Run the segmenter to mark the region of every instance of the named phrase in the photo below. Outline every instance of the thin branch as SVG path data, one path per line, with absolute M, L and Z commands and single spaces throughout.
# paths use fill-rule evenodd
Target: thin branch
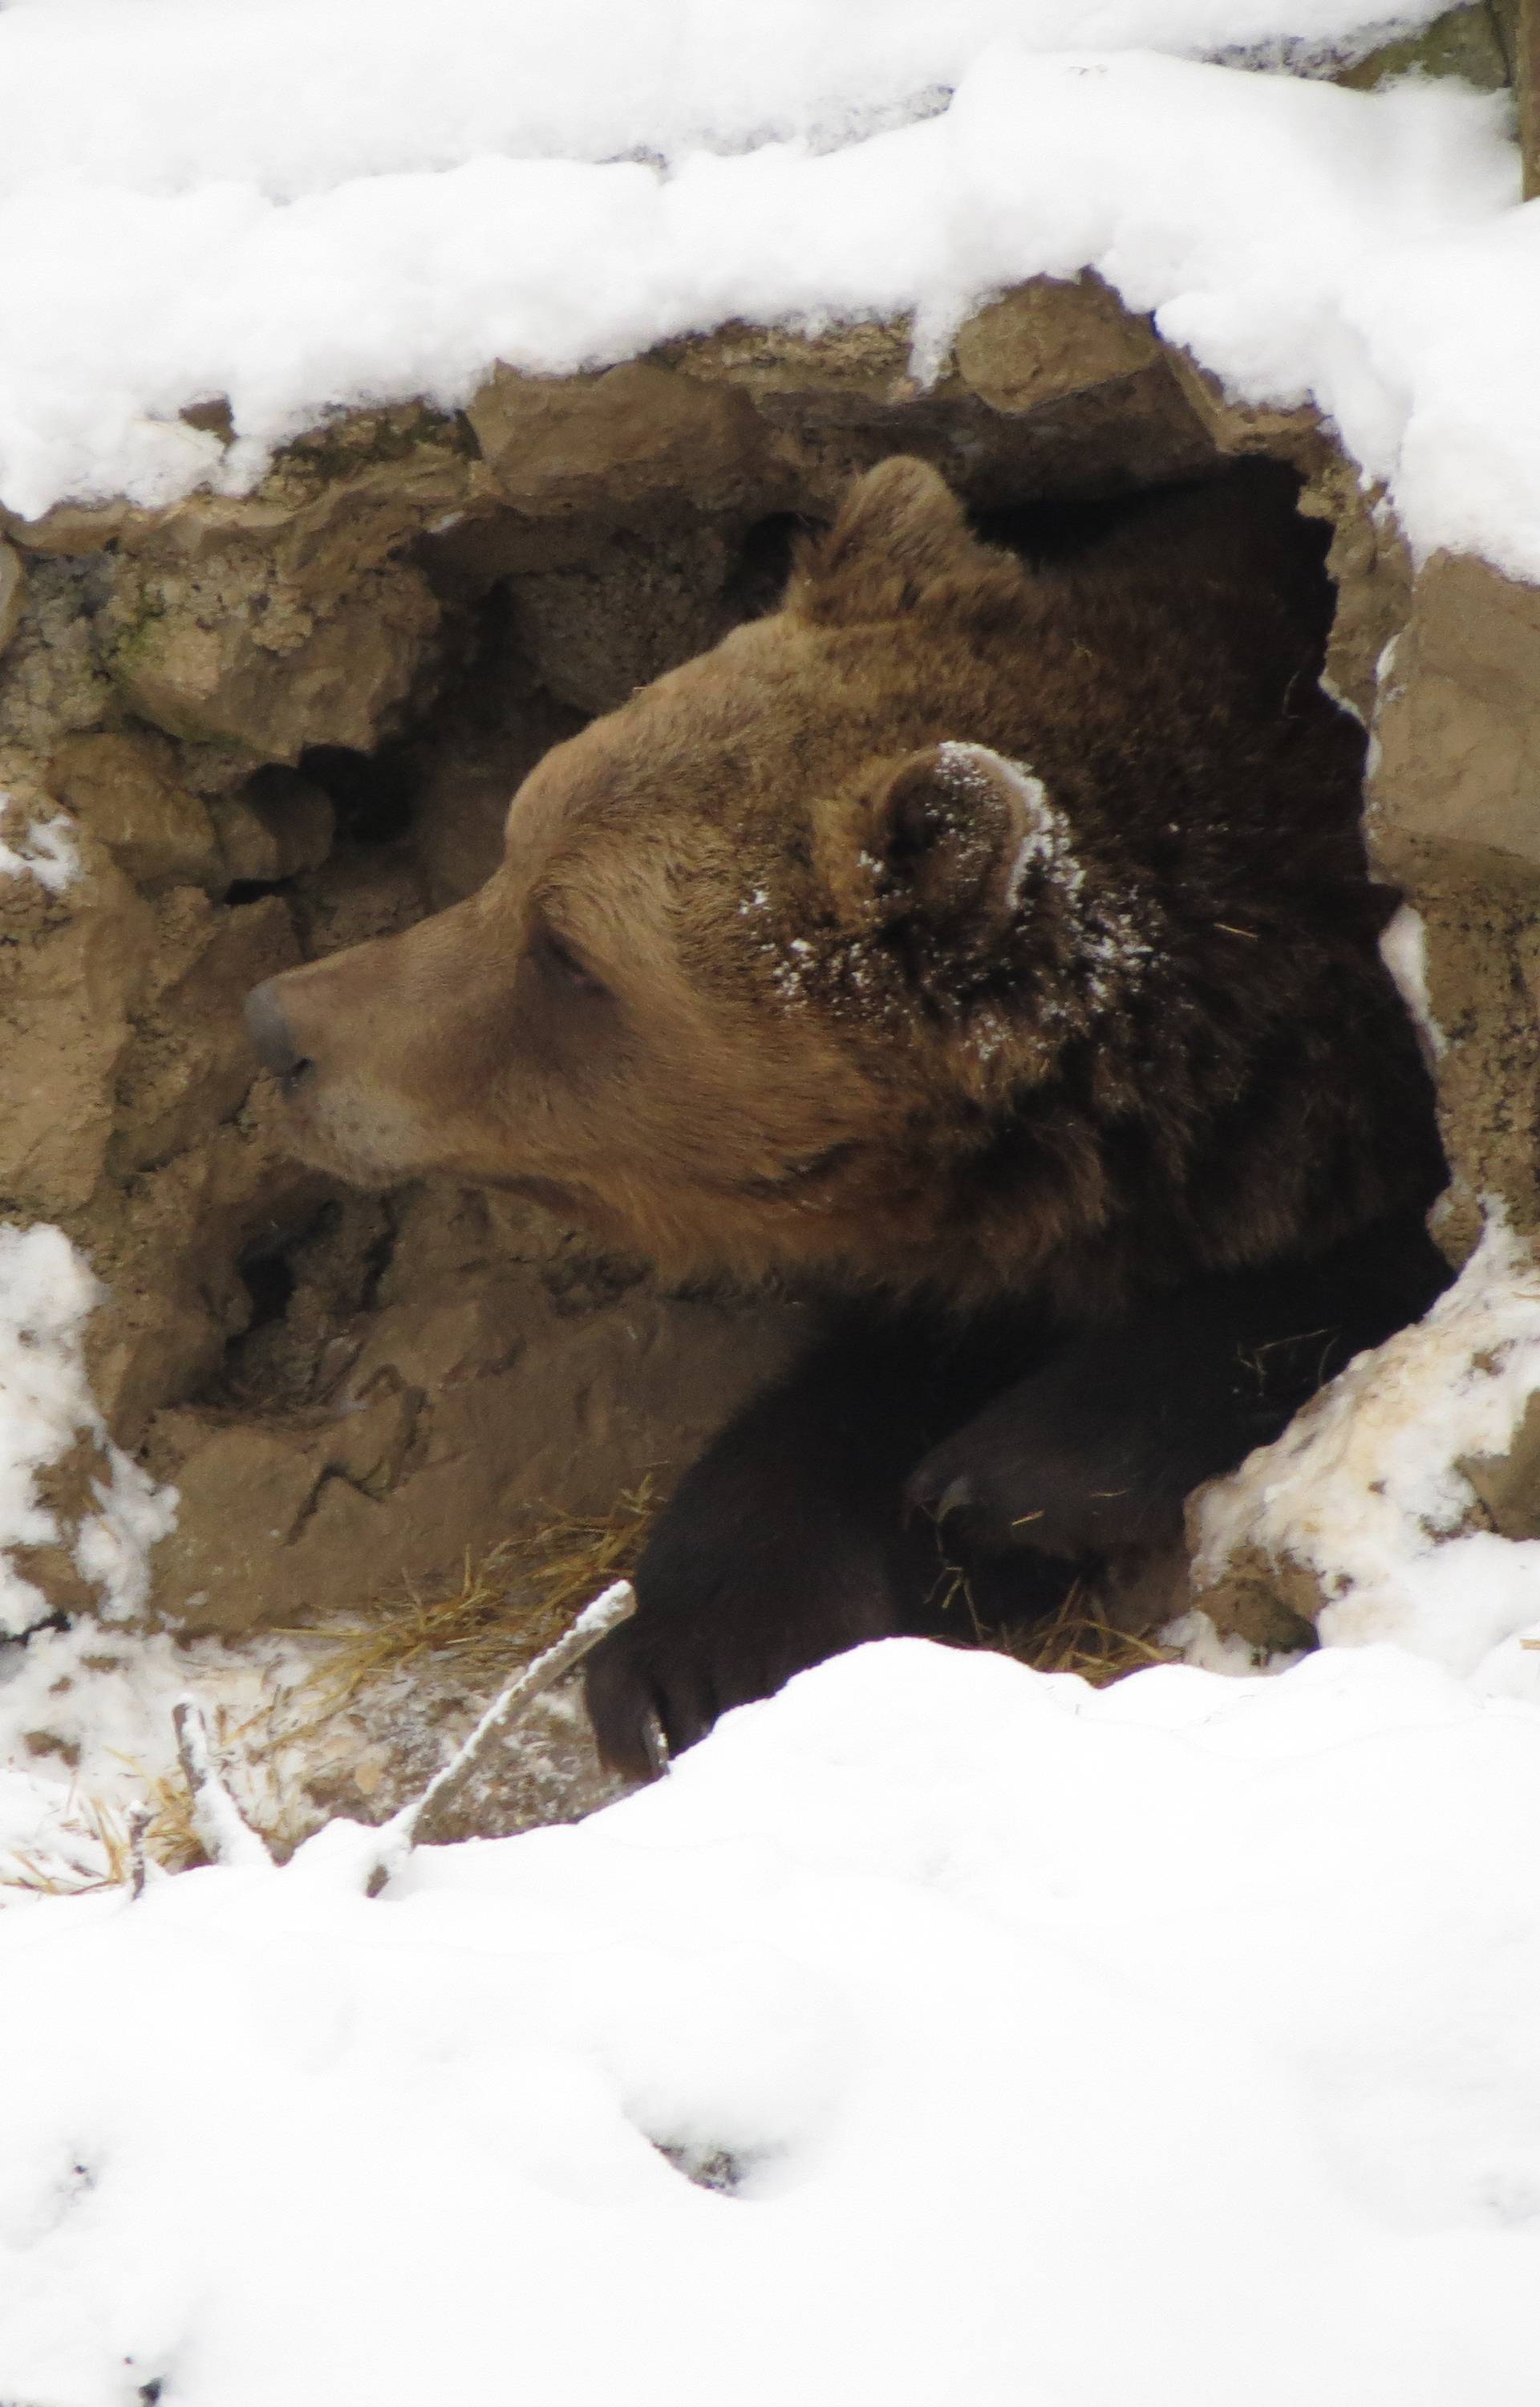
M 366 1895 L 377 1896 L 411 1855 L 421 1818 L 458 1783 L 494 1730 L 518 1718 L 541 1696 L 576 1666 L 608 1632 L 629 1618 L 636 1609 L 636 1595 L 629 1580 L 615 1581 L 586 1606 L 568 1631 L 529 1665 L 491 1703 L 464 1742 L 416 1799 L 381 1826 L 365 1871 Z
M 272 1858 L 262 1839 L 247 1825 L 214 1764 L 205 1716 L 198 1701 L 188 1695 L 172 1709 L 179 1759 L 191 1797 L 193 1828 L 211 1862 L 230 1866 L 272 1866 Z
M 144 1893 L 148 1876 L 147 1834 L 154 1816 L 152 1808 L 142 1801 L 130 1805 L 127 1817 L 130 1868 L 130 1895 L 134 1901 Z

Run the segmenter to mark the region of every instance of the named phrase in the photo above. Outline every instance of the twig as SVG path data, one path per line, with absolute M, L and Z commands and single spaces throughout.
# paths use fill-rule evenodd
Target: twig
M 130 1898 L 136 1901 L 143 1893 L 147 1883 L 148 1868 L 146 1841 L 148 1829 L 154 1817 L 152 1808 L 141 1800 L 130 1806 L 127 1816 L 130 1866 Z
M 180 1699 L 172 1711 L 179 1759 L 191 1798 L 193 1829 L 211 1862 L 229 1866 L 271 1866 L 273 1859 L 264 1843 L 245 1820 L 229 1790 L 225 1787 L 213 1762 L 205 1716 L 199 1702 L 191 1696 Z
M 365 1873 L 365 1894 L 376 1897 L 412 1853 L 420 1818 L 457 1783 L 494 1730 L 518 1717 L 542 1695 L 579 1663 L 602 1638 L 636 1610 L 636 1595 L 629 1579 L 614 1582 L 587 1605 L 565 1634 L 534 1659 L 494 1701 L 461 1745 L 417 1797 L 380 1827 Z

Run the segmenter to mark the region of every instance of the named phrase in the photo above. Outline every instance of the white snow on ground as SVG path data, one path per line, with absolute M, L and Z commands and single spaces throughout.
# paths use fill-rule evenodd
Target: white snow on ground
M 120 1875 L 132 1807 L 160 1804 L 169 1779 L 180 1799 L 172 1714 L 191 1687 L 206 1700 L 240 1804 L 263 1829 L 292 1840 L 312 1819 L 302 1785 L 336 1744 L 306 1683 L 325 1665 L 325 1653 L 290 1635 L 262 1634 L 233 1649 L 210 1639 L 179 1645 L 166 1634 L 105 1628 L 83 1618 L 67 1628 L 35 1628 L 24 1643 L 0 1647 L 0 1912 L 29 1903 L 52 1889 L 69 1891 Z
M 497 358 L 539 372 L 599 364 L 734 317 L 802 322 L 912 311 L 922 371 L 977 301 L 1024 277 L 1095 268 L 1247 398 L 1289 404 L 1314 394 L 1368 473 L 1387 480 L 1415 546 L 1476 548 L 1514 571 L 1540 576 L 1540 207 L 1520 209 L 1505 102 L 1422 82 L 1368 94 L 1166 54 L 1351 35 L 1355 12 L 1326 0 L 780 0 L 743 9 L 674 0 L 448 1 L 430 11 L 399 0 L 35 0 L 0 12 L 0 75 L 8 131 L 0 170 L 0 500 L 31 516 L 65 495 L 166 500 L 204 479 L 247 486 L 277 443 L 337 405 L 416 396 L 463 403 Z M 183 406 L 224 394 L 234 407 L 234 446 L 179 422 Z
M 1540 1916 L 1527 1834 L 1540 1827 L 1540 1716 L 1388 1650 L 1331 1650 L 1272 1681 L 1157 1669 L 1100 1695 L 1006 1661 L 897 1642 L 837 1660 L 726 1723 L 657 1787 L 572 1828 L 418 1855 L 377 1901 L 360 1894 L 367 1835 L 334 1824 L 282 1872 L 211 1870 L 0 1919 L 0 2396 L 35 2407 L 117 2407 L 155 2394 L 182 2407 L 458 2407 L 489 2400 L 960 2407 L 1531 2407 L 1540 2246 Z
M 140 1610 L 148 1594 L 148 1551 L 175 1524 L 176 1491 L 159 1488 L 109 1439 L 86 1378 L 82 1328 L 104 1290 L 60 1230 L 42 1224 L 26 1229 L 0 1223 L 0 1634 L 18 1635 L 50 1610 L 40 1589 L 15 1566 L 11 1549 L 70 1544 L 77 1570 L 96 1588 L 105 1617 L 121 1617 Z M 99 1459 L 99 1470 L 88 1483 L 95 1509 L 81 1514 L 72 1531 L 39 1495 L 39 1477 L 84 1439 Z
M 1203 1497 L 1194 1571 L 1201 1585 L 1242 1546 L 1309 1568 L 1330 1601 L 1318 1624 L 1325 1645 L 1357 1645 L 1389 1639 L 1471 1681 L 1476 1689 L 1540 1700 L 1540 1540 L 1508 1540 L 1481 1526 L 1477 1491 L 1463 1467 L 1509 1457 L 1540 1394 L 1540 1267 L 1496 1214 L 1460 1278 L 1420 1324 L 1358 1358 L 1283 1434 Z

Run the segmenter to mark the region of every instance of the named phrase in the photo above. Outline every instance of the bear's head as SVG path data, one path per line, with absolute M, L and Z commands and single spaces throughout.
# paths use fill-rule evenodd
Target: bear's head
M 859 1261 L 872 1248 L 932 1251 L 960 1110 L 981 1134 L 1009 1091 L 1048 1073 L 1075 1019 L 1067 972 L 1082 919 L 1083 872 L 1053 796 L 1032 766 L 991 744 L 1020 711 L 1022 569 L 973 539 L 942 479 L 917 462 L 894 459 L 860 482 L 830 534 L 810 546 L 778 613 L 746 626 L 547 754 L 513 800 L 502 865 L 476 896 L 400 935 L 376 940 L 269 981 L 249 1006 L 260 1052 L 285 1077 L 296 1151 L 366 1184 L 431 1172 L 532 1194 L 617 1245 L 681 1268 Z M 1053 1009 L 1024 1009 L 1024 979 Z
M 435 919 L 269 980 L 248 1006 L 258 1052 L 285 1083 L 296 1152 L 363 1184 L 433 1173 L 523 1193 L 674 1275 L 784 1270 L 960 1289 L 1022 1280 L 1127 1217 L 1117 1183 L 1141 1188 L 1149 1253 L 1161 1182 L 1204 1117 L 1199 1088 L 1229 1107 L 1244 1087 L 1258 1019 L 1283 1006 L 1308 944 L 1273 954 L 1256 1009 L 1230 1008 L 1230 990 L 1257 976 L 1256 941 L 1218 869 L 1233 799 L 1222 729 L 1239 714 L 1238 776 L 1264 785 L 1249 663 L 1226 683 L 1222 641 L 1201 620 L 1178 674 L 1148 620 L 1084 600 L 1077 612 L 1010 556 L 978 542 L 940 477 L 916 460 L 892 459 L 856 484 L 832 529 L 807 544 L 781 608 L 648 687 L 544 758 L 511 804 L 503 862 L 481 892 Z M 1206 1025 L 1192 1037 L 1192 995 L 1201 989 Z

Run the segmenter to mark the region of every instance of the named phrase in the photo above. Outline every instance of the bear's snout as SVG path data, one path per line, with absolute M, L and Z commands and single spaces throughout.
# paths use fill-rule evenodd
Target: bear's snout
M 291 1079 L 305 1064 L 305 1057 L 296 1043 L 276 990 L 280 980 L 272 977 L 258 986 L 247 996 L 245 1017 L 248 1037 L 262 1067 L 281 1078 Z

